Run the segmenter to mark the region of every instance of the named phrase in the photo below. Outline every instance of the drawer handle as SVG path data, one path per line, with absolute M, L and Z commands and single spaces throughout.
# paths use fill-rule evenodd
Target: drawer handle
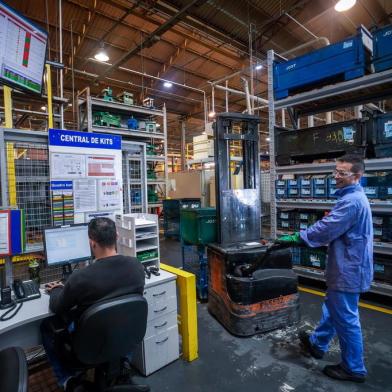
M 157 294 L 153 294 L 153 297 L 156 297 L 166 294 L 166 290 L 162 292 Z
M 169 337 L 166 337 L 166 338 L 160 341 L 157 341 L 156 344 L 161 344 L 166 342 L 167 340 L 168 342 Z
M 153 327 L 155 328 L 161 328 L 167 325 L 169 323 L 166 321 L 160 325 L 157 325 Z
M 163 307 L 162 309 L 158 310 L 154 310 L 155 313 L 158 313 L 163 311 L 167 309 L 167 306 Z

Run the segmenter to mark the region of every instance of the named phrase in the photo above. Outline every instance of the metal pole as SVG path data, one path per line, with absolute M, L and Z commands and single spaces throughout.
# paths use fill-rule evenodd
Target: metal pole
M 225 108 L 226 112 L 229 112 L 228 94 L 228 80 L 226 80 L 225 85 L 226 89 L 225 94 Z
M 186 136 L 186 125 L 184 120 L 181 120 L 181 167 L 182 171 L 185 171 L 186 167 L 186 142 L 185 138 Z
M 249 56 L 250 76 L 250 87 L 251 103 L 252 113 L 250 112 L 248 113 L 253 114 L 253 110 L 255 106 L 254 95 L 254 88 L 253 73 L 254 75 L 253 66 L 253 57 L 252 38 L 252 23 L 250 23 L 249 28 Z
M 59 60 L 62 65 L 63 63 L 63 56 L 62 35 L 62 0 L 59 0 L 58 4 L 59 10 Z M 64 96 L 63 75 L 63 68 L 60 68 L 60 97 L 63 98 Z M 62 102 L 60 105 L 60 125 L 61 129 L 64 129 L 64 105 Z
M 211 110 L 214 114 L 215 112 L 215 101 L 214 86 L 212 86 L 211 95 Z
M 270 166 L 270 207 L 271 235 L 271 239 L 276 239 L 277 219 L 276 203 L 275 188 L 276 170 L 275 165 L 275 139 L 274 135 L 275 131 L 275 107 L 274 103 L 273 80 L 273 66 L 274 54 L 273 50 L 269 50 L 267 54 L 268 72 L 268 91 L 269 113 L 269 134 L 270 140 L 269 144 Z

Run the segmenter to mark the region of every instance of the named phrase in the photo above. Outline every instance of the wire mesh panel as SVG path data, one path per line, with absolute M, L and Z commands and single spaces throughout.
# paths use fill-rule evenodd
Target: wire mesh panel
M 124 212 L 129 213 L 146 212 L 146 202 L 147 198 L 146 191 L 146 171 L 145 150 L 145 146 L 140 143 L 132 143 L 128 142 L 125 147 L 127 149 L 123 153 L 122 165 L 123 173 L 123 190 Z
M 42 231 L 43 228 L 51 225 L 52 221 L 50 198 L 48 147 L 45 143 L 21 142 L 8 142 L 5 144 L 7 160 L 8 194 L 8 205 L 12 206 L 16 206 L 20 209 L 24 210 L 26 219 L 26 251 L 31 251 L 41 249 L 43 240 Z

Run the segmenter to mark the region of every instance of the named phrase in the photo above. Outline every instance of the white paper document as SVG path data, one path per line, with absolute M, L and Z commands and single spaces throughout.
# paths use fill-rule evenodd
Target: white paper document
M 55 179 L 59 178 L 63 179 L 74 178 L 81 178 L 86 177 L 86 163 L 85 156 L 80 154 L 74 154 L 52 153 L 50 157 L 50 162 L 51 166 L 50 171 L 51 175 L 51 179 Z
M 77 213 L 84 212 L 97 211 L 96 190 L 96 179 L 80 179 L 73 181 L 74 197 L 74 211 Z

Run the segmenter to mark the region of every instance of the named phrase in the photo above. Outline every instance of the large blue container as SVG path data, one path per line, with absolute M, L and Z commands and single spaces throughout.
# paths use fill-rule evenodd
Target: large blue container
M 370 59 L 373 45 L 371 33 L 361 26 L 356 35 L 339 42 L 319 49 L 307 54 L 282 63 L 274 63 L 274 89 L 275 99 L 280 99 L 284 98 L 300 89 L 307 88 L 339 78 L 345 80 L 349 80 L 363 76 L 370 65 Z
M 373 63 L 375 72 L 380 72 L 392 68 L 392 24 L 379 29 L 373 33 Z

